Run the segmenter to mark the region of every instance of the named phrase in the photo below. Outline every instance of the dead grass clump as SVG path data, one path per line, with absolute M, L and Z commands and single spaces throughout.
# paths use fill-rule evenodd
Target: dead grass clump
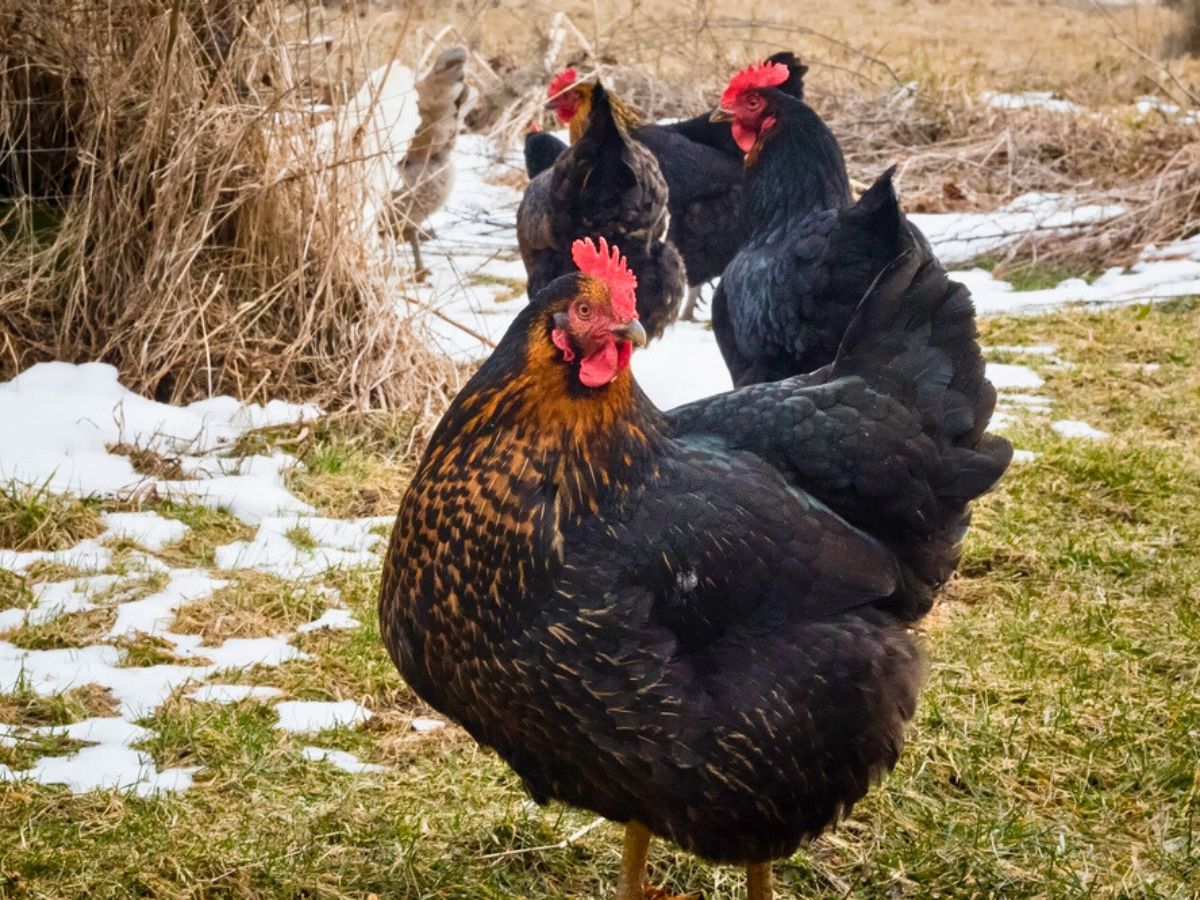
M 315 123 L 309 82 L 300 81 L 288 53 L 296 48 L 278 5 L 205 0 L 121 0 L 115 3 L 34 0 L 0 16 L 0 257 L 0 379 L 43 359 L 102 360 L 115 364 L 131 389 L 174 402 L 227 392 L 245 399 L 275 396 L 312 399 L 333 407 L 423 408 L 440 404 L 453 371 L 429 350 L 421 322 L 401 307 L 406 274 L 397 257 L 363 225 L 373 190 L 360 122 Z M 300 41 L 309 59 L 322 48 Z
M 0 639 L 22 649 L 32 650 L 75 649 L 91 646 L 106 637 L 116 622 L 116 610 L 111 607 L 102 607 L 65 615 L 35 624 L 19 625 L 0 634 Z
M 200 634 L 207 644 L 219 643 L 229 638 L 262 637 L 286 632 L 319 617 L 327 607 L 327 600 L 323 595 L 304 586 L 285 581 L 274 576 L 252 572 L 244 572 L 232 583 L 218 590 L 208 599 L 187 605 L 179 609 L 171 629 L 178 634 Z
M 39 694 L 30 689 L 24 689 L 12 694 L 0 694 L 0 721 L 9 725 L 26 726 L 67 725 L 87 718 L 111 716 L 116 714 L 118 706 L 109 688 L 89 683 L 61 693 L 45 695 Z
M 133 470 L 139 474 L 165 480 L 181 480 L 187 478 L 178 458 L 166 457 L 148 448 L 124 443 L 110 445 L 106 448 L 110 454 L 128 457 Z

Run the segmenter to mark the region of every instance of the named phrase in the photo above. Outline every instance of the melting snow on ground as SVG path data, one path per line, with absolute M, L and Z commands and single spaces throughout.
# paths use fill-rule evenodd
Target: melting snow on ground
M 992 108 L 1009 110 L 1022 109 L 1043 109 L 1051 112 L 1066 113 L 1080 113 L 1086 111 L 1084 107 L 1064 99 L 1049 91 L 1031 91 L 1033 92 L 1015 93 L 985 92 L 980 96 Z
M 0 443 L 0 484 L 17 483 L 61 493 L 107 497 L 158 495 L 227 508 L 252 523 L 274 512 L 311 511 L 282 488 L 282 461 L 265 465 L 260 456 L 229 463 L 238 470 L 233 474 L 213 475 L 217 457 L 245 432 L 258 428 L 314 419 L 319 409 L 273 401 L 265 406 L 240 403 L 226 396 L 179 406 L 158 403 L 131 392 L 120 384 L 114 367 L 97 363 L 78 365 L 55 362 L 35 365 L 0 387 L 0 421 L 21 423 L 21 427 L 7 429 Z M 169 458 L 182 457 L 199 477 L 195 480 L 167 481 L 136 472 L 128 456 L 111 453 L 109 448 L 120 445 L 144 448 Z M 153 539 L 165 536 L 146 521 L 134 525 L 127 519 L 119 527 L 141 529 L 138 536 Z
M 356 725 L 371 717 L 371 713 L 355 701 L 346 700 L 342 701 L 286 701 L 276 704 L 275 709 L 279 717 L 277 727 L 282 730 L 299 733 L 311 733 L 341 726 Z
M 419 290 L 421 304 L 434 312 L 431 318 L 440 346 L 450 355 L 461 360 L 484 358 L 525 303 L 524 272 L 517 250 L 515 220 L 524 170 L 519 150 L 502 151 L 479 135 L 461 137 L 455 153 L 456 183 L 447 205 L 431 219 L 435 236 L 424 243 L 423 252 L 431 277 Z M 1098 304 L 1127 303 L 1200 293 L 1200 237 L 1146 250 L 1130 269 L 1112 268 L 1090 284 L 1080 279 L 1069 279 L 1050 289 L 1021 292 L 982 269 L 955 271 L 952 275 L 969 286 L 980 314 L 1023 313 L 1051 309 L 1075 302 Z M 1031 232 L 1058 233 L 1098 225 L 1123 213 L 1121 205 L 1081 203 L 1068 194 L 1030 193 L 988 213 L 913 214 L 910 219 L 920 227 L 943 262 L 950 266 L 1005 248 Z M 708 322 L 675 322 L 660 340 L 634 355 L 633 368 L 641 386 L 664 409 L 731 387 Z M 1054 100 L 1038 95 L 994 95 L 1025 98 L 1027 104 Z
M 1108 433 L 1094 427 L 1085 422 L 1074 420 L 1059 420 L 1051 423 L 1051 428 L 1060 435 L 1067 438 L 1075 438 L 1096 441 L 1102 441 L 1109 437 Z
M 314 761 L 324 761 L 342 771 L 354 774 L 359 774 L 384 771 L 384 767 L 377 764 L 364 763 L 352 754 L 344 751 L 328 749 L 315 746 L 304 746 L 301 752 L 304 758 Z

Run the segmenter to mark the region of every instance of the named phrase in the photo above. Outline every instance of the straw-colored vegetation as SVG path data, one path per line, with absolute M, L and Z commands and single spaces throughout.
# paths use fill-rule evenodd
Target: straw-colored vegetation
M 428 349 L 423 330 L 404 305 L 405 271 L 359 224 L 367 187 L 359 135 L 341 133 L 338 118 L 320 126 L 311 110 L 344 72 L 322 47 L 295 43 L 279 6 L 239 0 L 124 0 L 114 3 L 37 0 L 0 11 L 0 377 L 8 377 L 39 359 L 102 360 L 115 364 L 131 388 L 172 401 L 230 392 L 243 398 L 304 397 L 336 406 L 435 406 L 453 372 Z M 307 71 L 292 62 L 303 48 Z

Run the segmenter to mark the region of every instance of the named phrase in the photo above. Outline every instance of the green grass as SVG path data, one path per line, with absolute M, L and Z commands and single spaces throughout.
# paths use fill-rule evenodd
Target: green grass
M 297 525 L 290 528 L 285 532 L 285 536 L 296 549 L 312 551 L 319 545 L 309 529 L 303 526 Z
M 157 555 L 170 565 L 177 567 L 211 567 L 214 563 L 215 550 L 218 546 L 240 540 L 251 540 L 256 532 L 227 511 L 167 502 L 155 508 L 163 516 L 177 519 L 188 525 L 190 530 L 178 541 L 168 546 Z
M 931 661 L 930 679 L 899 766 L 838 830 L 776 867 L 779 897 L 1196 897 L 1200 883 L 1200 604 L 1200 304 L 1184 301 L 1163 306 L 984 321 L 985 344 L 1057 343 L 1067 369 L 1035 356 L 1021 359 L 1042 373 L 1057 416 L 1082 419 L 1113 434 L 1105 443 L 1062 439 L 1036 418 L 1013 428 L 1014 444 L 1040 454 L 1034 462 L 1014 466 L 998 491 L 979 505 L 961 571 L 923 627 Z M 374 612 L 378 571 L 352 570 L 328 576 L 362 624 L 358 629 L 304 635 L 296 642 L 309 658 L 237 674 L 238 682 L 275 685 L 297 699 L 357 699 L 376 714 L 364 727 L 298 737 L 277 731 L 268 704 L 200 704 L 177 696 L 144 723 L 153 732 L 142 748 L 161 765 L 203 765 L 191 791 L 147 800 L 113 793 L 72 796 L 55 788 L 0 784 L 0 896 L 243 896 L 490 898 L 609 898 L 619 860 L 620 830 L 603 824 L 565 848 L 545 849 L 593 820 L 586 812 L 530 808 L 513 773 L 454 727 L 421 736 L 408 727 L 410 716 L 427 712 L 400 680 L 380 643 Z M 342 479 L 338 503 L 348 500 L 359 463 L 402 479 L 389 453 L 331 430 L 305 451 L 314 477 Z M 706 865 L 657 841 L 650 856 L 655 883 L 716 898 L 744 897 L 740 872 Z M 315 613 L 276 583 L 239 574 L 219 603 L 229 617 L 256 610 L 282 628 Z M 305 744 L 341 748 L 388 767 L 384 773 L 354 777 L 299 756 Z
M 45 484 L 32 486 L 8 483 L 0 485 L 0 548 L 22 551 L 69 547 L 80 540 L 98 535 L 104 530 L 100 518 L 100 504 L 94 500 L 82 500 L 71 496 L 52 493 Z
M 32 604 L 33 597 L 28 578 L 12 572 L 6 569 L 0 568 L 0 611 L 15 608 L 25 608 Z

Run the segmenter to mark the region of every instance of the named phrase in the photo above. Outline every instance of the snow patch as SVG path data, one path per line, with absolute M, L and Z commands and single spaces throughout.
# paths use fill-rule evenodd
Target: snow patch
M 1044 384 L 1043 380 L 1033 369 L 1022 365 L 993 363 L 987 363 L 985 372 L 986 376 L 998 391 L 1022 389 L 1032 389 L 1040 387 Z
M 358 724 L 370 718 L 372 713 L 353 700 L 339 701 L 284 701 L 274 707 L 280 717 L 276 728 L 295 733 L 312 733 L 340 726 Z
M 1082 113 L 1087 111 L 1084 107 L 1062 98 L 1049 91 L 1032 91 L 1021 93 L 984 92 L 981 96 L 984 101 L 993 108 L 1009 110 L 1024 109 L 1040 109 L 1060 113 Z
M 966 261 L 1007 246 L 1032 233 L 1061 234 L 1110 220 L 1125 211 L 1123 205 L 1079 203 L 1077 198 L 1067 194 L 1032 192 L 1017 197 L 1010 203 L 995 210 L 983 213 L 973 212 L 926 214 L 911 214 L 907 217 L 924 233 L 941 262 L 947 266 Z
M 148 550 L 155 551 L 160 550 L 168 544 L 178 541 L 191 529 L 180 520 L 163 517 L 152 511 L 143 512 L 113 512 L 103 514 L 101 518 L 108 530 L 105 536 L 128 540 Z
M 113 553 L 96 539 L 88 539 L 67 550 L 43 551 L 38 550 L 19 552 L 0 548 L 0 568 L 7 569 L 17 574 L 24 574 L 30 566 L 40 562 L 72 568 L 84 572 L 98 572 L 110 567 Z
M 191 784 L 196 767 L 181 767 L 157 770 L 149 754 L 118 745 L 105 743 L 85 748 L 65 756 L 42 757 L 36 761 L 31 769 L 24 771 L 15 771 L 0 765 L 0 780 L 18 780 L 27 779 L 43 784 L 59 784 L 67 786 L 74 794 L 95 790 L 114 790 L 131 791 L 138 796 L 147 797 L 163 792 L 186 790 Z
M 34 365 L 8 382 L 0 383 L 0 421 L 21 422 L 23 427 L 5 429 L 0 435 L 0 483 L 44 485 L 51 491 L 86 496 L 126 496 L 149 490 L 187 502 L 227 503 L 233 508 L 245 506 L 245 520 L 254 522 L 264 514 L 296 509 L 299 502 L 283 489 L 277 466 L 273 478 L 247 473 L 229 484 L 163 481 L 135 472 L 128 457 L 107 452 L 113 444 L 136 445 L 170 457 L 185 454 L 211 455 L 230 446 L 242 434 L 251 429 L 310 420 L 321 413 L 317 408 L 274 401 L 266 405 L 242 404 L 228 397 L 212 398 L 181 407 L 158 403 L 133 393 L 119 383 L 115 367 L 100 363 L 74 364 L 53 362 Z
M 1076 420 L 1059 420 L 1051 423 L 1051 428 L 1062 437 L 1073 439 L 1082 439 L 1096 441 L 1101 441 L 1108 438 L 1109 434 L 1084 422 Z
M 415 717 L 411 723 L 412 729 L 420 733 L 426 733 L 439 730 L 445 728 L 447 723 L 443 720 L 429 717 Z
M 188 694 L 188 698 L 201 702 L 208 702 L 222 704 L 230 704 L 242 702 L 246 700 L 268 700 L 282 695 L 282 691 L 277 688 L 266 686 L 254 686 L 234 684 L 221 684 L 211 683 L 204 685 Z
M 348 752 L 312 746 L 304 746 L 301 751 L 304 758 L 314 761 L 325 761 L 341 771 L 353 774 L 360 774 L 385 771 L 385 767 L 377 764 L 365 763 Z
M 211 596 L 214 590 L 224 586 L 226 582 L 215 580 L 204 570 L 173 570 L 170 580 L 165 588 L 145 598 L 121 604 L 118 608 L 116 621 L 109 633 L 109 637 L 115 638 L 132 636 L 139 633 L 150 635 L 161 634 L 173 620 L 175 611 L 181 606 Z
M 308 578 L 332 569 L 375 565 L 379 561 L 373 549 L 383 538 L 372 530 L 379 525 L 379 518 L 343 520 L 311 516 L 270 516 L 263 519 L 253 541 L 238 541 L 218 547 L 215 552 L 216 567 L 223 570 L 254 569 L 288 579 Z M 301 531 L 306 539 L 298 543 L 291 535 Z
M 322 629 L 333 630 L 350 629 L 357 628 L 360 624 L 348 610 L 337 608 L 326 610 L 318 619 L 298 627 L 297 632 L 302 633 L 307 633 Z

